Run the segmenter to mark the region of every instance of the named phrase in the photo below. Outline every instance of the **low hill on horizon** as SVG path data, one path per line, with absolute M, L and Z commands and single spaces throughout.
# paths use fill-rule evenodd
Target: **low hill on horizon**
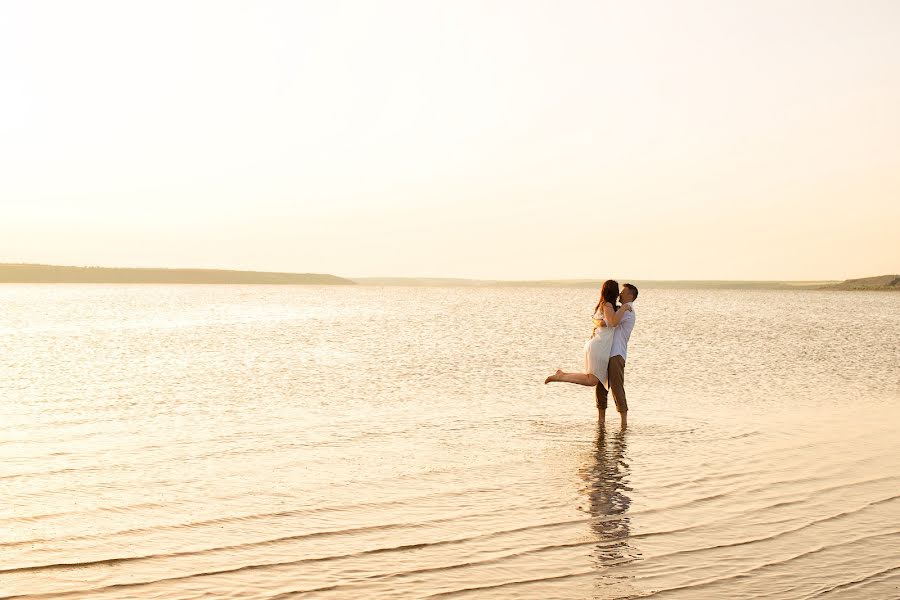
M 822 288 L 826 290 L 865 291 L 900 291 L 900 275 L 892 274 L 865 278 L 853 279 L 849 279 L 842 282 L 829 285 Z
M 308 274 L 207 269 L 124 268 L 58 266 L 34 264 L 0 264 L 0 283 L 78 283 L 129 284 L 222 284 L 287 285 L 356 285 L 351 280 L 327 274 Z

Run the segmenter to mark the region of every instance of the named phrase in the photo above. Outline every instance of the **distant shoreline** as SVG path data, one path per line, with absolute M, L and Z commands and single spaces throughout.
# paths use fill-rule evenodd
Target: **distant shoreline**
M 533 287 L 556 288 L 598 288 L 602 282 L 602 279 L 582 280 L 540 280 L 528 281 L 480 280 L 437 278 L 353 278 L 359 284 L 365 286 L 414 287 Z M 639 288 L 674 289 L 712 289 L 779 290 L 820 289 L 824 286 L 836 283 L 838 281 L 738 281 L 716 280 L 647 280 L 621 279 L 619 283 L 630 282 Z
M 373 277 L 347 278 L 326 274 L 270 272 L 208 269 L 126 268 L 61 266 L 33 264 L 0 264 L 0 283 L 81 284 L 159 284 L 268 285 L 344 285 L 406 287 L 531 287 L 554 288 L 598 288 L 600 279 L 514 281 L 443 278 Z M 838 281 L 745 281 L 709 280 L 627 280 L 638 286 L 653 289 L 790 290 L 879 291 L 900 290 L 900 275 L 885 275 L 876 277 Z
M 28 264 L 0 264 L 0 283 L 92 284 L 240 284 L 263 285 L 357 285 L 353 281 L 332 275 L 202 269 L 122 268 L 60 266 Z

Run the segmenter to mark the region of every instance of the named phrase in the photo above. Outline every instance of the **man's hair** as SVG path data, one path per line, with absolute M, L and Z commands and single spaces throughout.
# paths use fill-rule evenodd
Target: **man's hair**
M 635 300 L 638 296 L 638 291 L 637 287 L 632 284 L 628 283 L 627 283 L 622 286 L 625 288 L 629 288 L 631 291 Z

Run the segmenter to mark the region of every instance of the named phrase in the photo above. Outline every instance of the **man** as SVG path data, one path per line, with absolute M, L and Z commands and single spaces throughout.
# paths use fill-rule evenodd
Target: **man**
M 625 311 L 615 328 L 608 366 L 608 381 L 609 387 L 613 394 L 617 410 L 620 414 L 622 428 L 627 428 L 627 415 L 628 407 L 624 387 L 624 371 L 627 354 L 627 345 L 635 323 L 635 313 L 632 305 L 632 310 Z M 596 403 L 601 424 L 605 421 L 608 391 L 601 381 L 595 388 Z M 638 289 L 630 283 L 625 283 L 619 295 L 619 300 L 623 305 L 633 303 L 638 295 Z

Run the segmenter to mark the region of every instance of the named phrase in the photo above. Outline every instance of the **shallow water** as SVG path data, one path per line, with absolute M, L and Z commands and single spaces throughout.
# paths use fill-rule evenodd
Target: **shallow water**
M 626 372 L 631 426 L 621 433 L 611 407 L 606 428 L 598 428 L 591 389 L 541 381 L 557 367 L 580 368 L 595 291 L 566 289 L 189 286 L 6 286 L 0 290 L 0 597 L 86 598 L 625 598 L 900 598 L 900 294 L 641 290 Z

